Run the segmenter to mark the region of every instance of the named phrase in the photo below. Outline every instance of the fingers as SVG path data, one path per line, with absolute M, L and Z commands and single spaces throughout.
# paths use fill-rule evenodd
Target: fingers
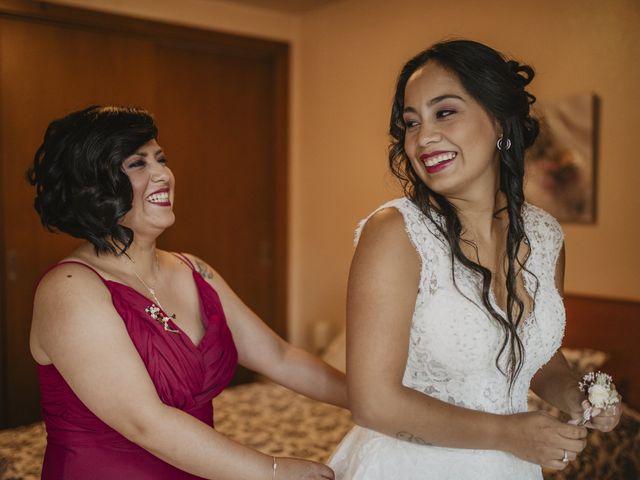
M 563 456 L 563 451 L 566 450 L 568 454 L 572 454 L 576 455 L 582 451 L 586 446 L 587 442 L 585 437 L 585 439 L 571 440 L 573 439 L 564 439 L 557 445 L 561 451 L 560 454 L 560 458 L 564 457 Z
M 594 429 L 604 432 L 610 432 L 618 425 L 621 415 L 621 408 L 619 404 L 599 409 L 595 409 L 599 411 L 593 415 L 591 420 L 587 426 Z
M 562 462 L 567 463 L 576 459 L 578 455 L 579 452 L 577 452 L 567 449 L 555 449 L 558 451 L 554 453 L 554 460 L 557 459 Z M 567 460 L 566 462 L 562 461 L 565 457 L 565 451 Z
M 571 462 L 577 458 L 576 452 L 555 448 L 550 453 L 551 457 L 547 462 L 542 465 L 544 468 L 556 470 L 561 470 L 567 467 L 569 464 Z M 566 461 L 562 460 L 565 458 L 565 451 L 566 453 Z
M 332 469 L 327 466 L 322 464 L 318 464 L 319 470 L 319 478 L 324 479 L 335 480 L 335 475 Z
M 553 442 L 554 450 L 551 454 L 556 456 L 554 458 L 562 459 L 565 451 L 571 460 L 585 448 L 587 443 L 587 429 L 583 426 L 577 426 L 564 424 L 562 429 L 558 432 L 560 436 Z
M 542 465 L 543 467 L 547 469 L 558 470 L 562 470 L 567 467 L 569 463 L 565 463 L 560 460 L 552 460 Z
M 568 462 L 564 462 L 562 463 L 567 463 L 576 460 L 577 457 L 579 452 L 567 451 L 567 456 Z M 564 452 L 563 453 L 564 455 Z
M 579 426 L 573 423 L 576 420 L 572 420 L 567 423 L 562 425 L 559 429 L 559 434 L 564 437 L 570 439 L 581 439 L 586 438 L 588 431 L 584 426 Z
M 277 478 L 294 478 L 302 480 L 335 480 L 335 475 L 332 469 L 323 464 L 311 461 L 289 457 L 277 457 L 278 465 Z
M 593 408 L 590 421 L 585 424 L 585 427 L 605 432 L 610 432 L 618 425 L 621 415 L 621 405 L 619 404 L 612 405 L 602 408 Z M 591 404 L 585 399 L 582 403 L 583 410 L 591 407 Z M 575 424 L 572 419 L 568 424 Z M 611 385 L 614 390 L 616 385 Z
M 617 425 L 619 423 L 620 417 L 616 415 L 602 415 L 592 419 L 589 423 L 591 428 L 604 432 L 609 432 L 613 430 Z
M 615 417 L 621 415 L 621 408 L 619 404 L 607 406 L 602 409 L 598 408 L 593 411 L 592 417 Z

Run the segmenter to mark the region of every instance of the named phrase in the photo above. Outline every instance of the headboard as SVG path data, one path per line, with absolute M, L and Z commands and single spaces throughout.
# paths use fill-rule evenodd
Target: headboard
M 613 376 L 616 387 L 623 397 L 624 401 L 635 409 L 640 410 L 640 302 L 629 301 L 570 294 L 565 294 L 564 302 L 567 314 L 566 331 L 563 346 L 574 348 L 582 348 L 586 347 L 601 350 L 610 354 L 612 358 L 601 368 Z

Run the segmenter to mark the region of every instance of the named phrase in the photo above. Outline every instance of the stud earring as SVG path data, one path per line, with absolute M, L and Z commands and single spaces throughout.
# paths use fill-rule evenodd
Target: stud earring
M 512 144 L 510 138 L 504 139 L 502 135 L 497 139 L 496 145 L 497 149 L 501 151 L 505 150 L 505 151 L 510 149 Z

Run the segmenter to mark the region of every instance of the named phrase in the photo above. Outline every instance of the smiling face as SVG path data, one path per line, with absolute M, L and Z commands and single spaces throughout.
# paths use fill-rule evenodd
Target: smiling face
M 167 165 L 167 161 L 161 148 L 154 138 L 140 148 L 123 162 L 122 169 L 131 183 L 133 193 L 132 208 L 125 215 L 120 223 L 134 231 L 135 236 L 146 236 L 154 238 L 174 223 L 175 217 L 173 210 L 174 188 L 175 180 L 173 174 Z
M 499 186 L 499 168 L 496 141 L 499 136 L 499 126 L 484 109 L 464 88 L 455 74 L 430 60 L 409 78 L 405 90 L 403 119 L 406 127 L 404 149 L 417 175 L 432 190 L 449 198 L 475 198 L 479 195 L 495 194 Z

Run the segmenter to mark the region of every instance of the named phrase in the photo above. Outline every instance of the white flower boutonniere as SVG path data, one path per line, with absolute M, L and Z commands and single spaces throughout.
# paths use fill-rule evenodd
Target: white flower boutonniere
M 591 372 L 584 375 L 581 382 L 578 385 L 580 390 L 588 396 L 589 403 L 591 404 L 583 413 L 583 418 L 580 425 L 586 424 L 592 417 L 593 408 L 603 408 L 620 403 L 620 397 L 613 384 L 611 376 L 603 372 L 597 372 Z

